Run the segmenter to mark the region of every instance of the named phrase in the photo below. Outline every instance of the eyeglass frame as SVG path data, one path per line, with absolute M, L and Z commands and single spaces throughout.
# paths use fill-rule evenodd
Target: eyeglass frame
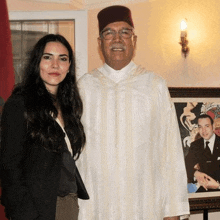
M 102 30 L 100 33 L 100 38 L 104 39 L 105 40 L 112 40 L 116 35 L 117 32 L 121 38 L 124 39 L 130 39 L 134 34 L 135 36 L 134 31 L 134 29 L 132 28 L 123 28 L 118 31 L 116 31 L 110 28 L 109 28 Z M 112 33 L 115 33 L 111 36 L 113 37 L 109 39 L 105 39 L 105 37 L 103 35 L 104 32 L 109 31 L 110 31 L 111 29 Z M 132 36 L 130 36 L 127 38 L 126 38 L 121 35 L 123 30 L 128 30 L 132 32 L 131 35 Z

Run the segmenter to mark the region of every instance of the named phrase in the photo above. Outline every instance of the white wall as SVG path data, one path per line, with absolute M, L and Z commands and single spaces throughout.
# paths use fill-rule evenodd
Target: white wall
M 136 63 L 140 64 L 149 69 L 154 71 L 164 77 L 167 81 L 169 86 L 207 86 L 215 87 L 219 86 L 219 82 L 220 56 L 219 50 L 220 46 L 220 13 L 220 0 L 195 0 L 191 1 L 179 0 L 158 0 L 136 3 L 126 4 L 132 11 L 135 27 L 135 31 L 138 36 L 136 55 L 134 59 Z M 89 68 L 90 70 L 102 64 L 100 57 L 97 53 L 97 47 L 98 25 L 96 15 L 100 9 L 89 10 L 89 21 L 88 25 L 89 31 Z M 179 45 L 180 35 L 180 21 L 186 17 L 188 21 L 188 36 L 190 52 L 186 59 L 181 56 L 181 46 Z

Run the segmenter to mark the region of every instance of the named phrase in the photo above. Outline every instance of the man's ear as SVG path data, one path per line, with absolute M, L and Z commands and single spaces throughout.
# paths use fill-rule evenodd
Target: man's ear
M 138 35 L 134 35 L 133 38 L 133 47 L 136 48 L 137 36 Z
M 101 38 L 99 36 L 97 39 L 99 47 L 101 48 L 102 42 Z

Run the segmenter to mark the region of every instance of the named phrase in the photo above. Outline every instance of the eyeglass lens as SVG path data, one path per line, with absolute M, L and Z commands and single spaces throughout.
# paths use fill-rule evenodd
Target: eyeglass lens
M 103 35 L 103 38 L 108 40 L 109 39 L 113 39 L 116 35 L 116 33 L 118 33 L 121 37 L 126 39 L 131 38 L 131 37 L 133 34 L 133 30 L 131 29 L 122 29 L 117 32 L 114 30 L 110 29 L 106 30 L 104 30 L 101 34 L 102 37 Z

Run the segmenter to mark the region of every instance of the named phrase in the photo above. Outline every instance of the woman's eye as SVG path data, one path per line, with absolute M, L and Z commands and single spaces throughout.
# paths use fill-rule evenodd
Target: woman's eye
M 43 59 L 47 60 L 51 58 L 49 55 L 45 55 L 44 54 Z
M 61 57 L 61 59 L 60 57 L 61 61 L 67 61 L 69 59 L 66 57 Z

